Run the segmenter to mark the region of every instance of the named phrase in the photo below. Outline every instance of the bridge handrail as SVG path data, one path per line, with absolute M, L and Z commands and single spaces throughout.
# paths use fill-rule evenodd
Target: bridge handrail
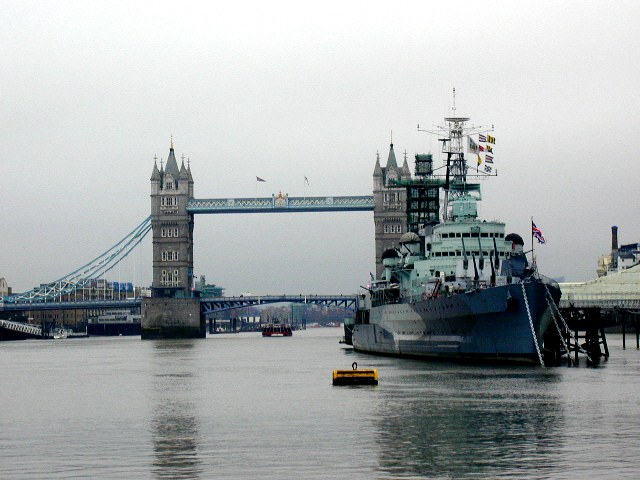
M 363 196 L 336 196 L 314 197 L 279 197 L 231 198 L 197 199 L 192 198 L 188 200 L 187 211 L 194 213 L 218 213 L 240 211 L 294 211 L 298 209 L 311 211 L 316 210 L 373 210 L 375 204 L 372 194 Z
M 42 328 L 39 326 L 31 325 L 12 321 L 8 320 L 0 319 L 0 326 L 12 330 L 27 333 L 34 335 L 42 335 Z

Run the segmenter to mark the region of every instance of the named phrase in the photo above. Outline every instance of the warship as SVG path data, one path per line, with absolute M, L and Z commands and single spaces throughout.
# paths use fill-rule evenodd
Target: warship
M 538 273 L 534 258 L 528 263 L 522 237 L 514 233 L 506 234 L 505 224 L 499 221 L 481 220 L 478 214 L 478 202 L 482 200 L 479 177 L 495 177 L 497 172 L 492 170 L 493 155 L 486 155 L 484 169 L 480 171 L 481 158 L 478 151 L 485 151 L 495 139 L 480 127 L 467 127 L 470 118 L 455 116 L 455 102 L 452 116 L 445 118 L 445 124 L 437 130 L 446 159 L 441 167 L 434 169 L 432 155 L 416 155 L 416 175 L 403 184 L 407 189 L 407 229 L 396 246 L 382 252 L 383 273 L 364 288 L 359 298 L 355 321 L 349 332 L 354 350 L 374 354 L 474 362 L 543 364 L 543 335 L 553 320 L 553 310 L 558 304 L 561 294 L 558 284 Z M 470 153 L 477 164 L 470 168 L 464 153 Z M 532 236 L 540 234 L 532 222 Z M 434 198 L 439 199 L 434 211 Z

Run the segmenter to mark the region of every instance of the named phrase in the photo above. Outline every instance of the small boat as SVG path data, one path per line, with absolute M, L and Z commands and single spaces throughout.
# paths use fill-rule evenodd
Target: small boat
M 284 323 L 271 323 L 263 325 L 262 330 L 262 337 L 281 336 L 292 336 L 292 330 L 291 325 Z
M 62 328 L 56 328 L 53 333 L 53 338 L 56 339 L 63 339 L 68 337 L 68 333 L 66 329 Z

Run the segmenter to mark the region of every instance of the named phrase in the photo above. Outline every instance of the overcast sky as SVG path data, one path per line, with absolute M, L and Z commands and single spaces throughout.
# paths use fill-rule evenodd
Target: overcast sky
M 270 196 L 281 191 L 292 196 L 370 195 L 377 150 L 386 162 L 392 130 L 397 158 L 432 151 L 439 158 L 437 139 L 416 129 L 439 124 L 450 111 L 453 87 L 457 88 L 457 114 L 469 116 L 475 125 L 495 125 L 495 164 L 500 176 L 484 183 L 482 217 L 501 220 L 529 242 L 531 216 L 549 243 L 535 248 L 541 273 L 571 282 L 595 279 L 598 257 L 611 251 L 610 226 L 619 225 L 620 243 L 640 242 L 639 201 L 640 166 L 635 146 L 640 126 L 640 5 L 637 1 L 471 2 L 92 2 L 48 2 L 4 1 L 0 13 L 2 130 L 0 272 L 17 293 L 63 276 L 110 248 L 150 214 L 150 179 L 154 155 L 166 160 L 172 134 L 177 156 L 190 159 L 197 198 Z M 374 271 L 373 213 L 369 212 L 293 214 L 197 215 L 195 221 L 195 274 L 226 288 L 228 293 L 353 293 Z M 109 279 L 151 284 L 151 242 L 150 235 L 131 261 L 109 273 Z M 267 181 L 256 186 L 256 175 Z

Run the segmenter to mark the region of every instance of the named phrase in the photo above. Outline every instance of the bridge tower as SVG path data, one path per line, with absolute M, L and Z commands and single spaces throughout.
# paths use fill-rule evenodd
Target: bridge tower
M 395 182 L 409 182 L 411 178 L 411 173 L 408 165 L 406 152 L 403 166 L 399 168 L 396 160 L 393 143 L 391 143 L 387 162 L 385 167 L 381 167 L 379 154 L 378 152 L 373 175 L 374 215 L 376 259 L 376 278 L 380 277 L 383 271 L 381 259 L 382 254 L 386 249 L 398 247 L 400 238 L 407 230 L 407 195 L 406 186 Z
M 201 318 L 199 298 L 193 298 L 193 241 L 194 215 L 187 211 L 188 200 L 194 196 L 194 184 L 190 168 L 184 166 L 184 156 L 180 169 L 176 160 L 172 141 L 166 164 L 158 169 L 157 161 L 154 165 L 151 178 L 151 219 L 153 239 L 153 270 L 152 297 L 142 301 L 142 338 L 204 338 L 206 334 L 204 318 Z

